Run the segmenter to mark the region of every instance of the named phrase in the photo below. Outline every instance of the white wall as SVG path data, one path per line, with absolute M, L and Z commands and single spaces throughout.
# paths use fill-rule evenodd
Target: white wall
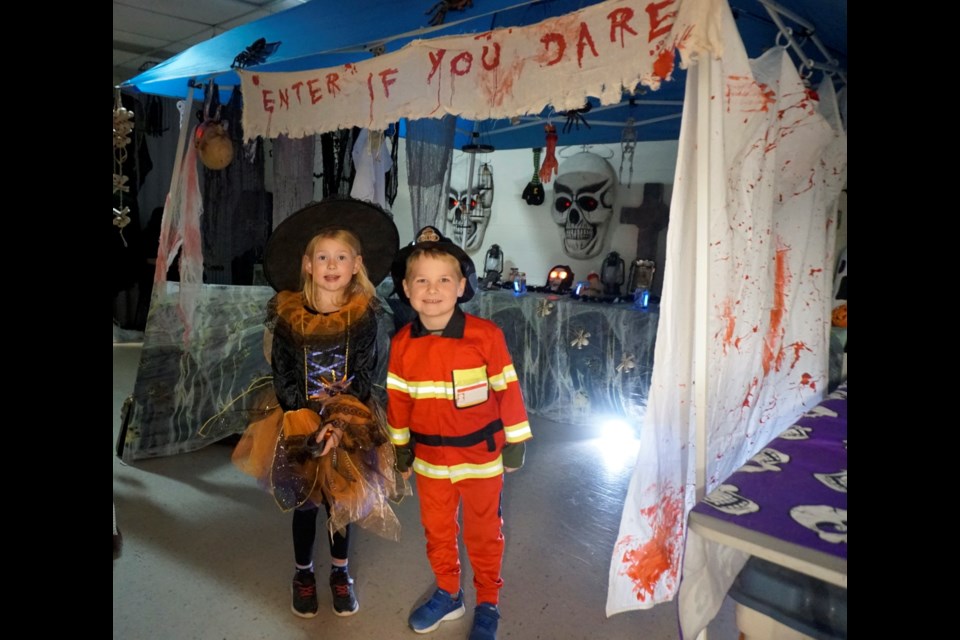
M 669 204 L 678 149 L 678 141 L 637 142 L 633 157 L 633 171 L 631 179 L 629 159 L 621 168 L 620 144 L 558 147 L 557 158 L 562 167 L 565 158 L 584 150 L 606 157 L 621 180 L 611 224 L 602 250 L 596 257 L 586 260 L 576 260 L 563 253 L 560 230 L 550 217 L 554 180 L 545 185 L 545 202 L 538 206 L 528 205 L 520 195 L 533 176 L 533 157 L 531 149 L 496 151 L 476 156 L 475 172 L 483 161 L 492 164 L 495 189 L 491 219 L 481 248 L 470 254 L 481 277 L 484 258 L 491 244 L 498 244 L 504 254 L 504 276 L 514 266 L 527 273 L 528 284 L 544 286 L 549 270 L 556 265 L 570 265 L 577 280 L 584 280 L 590 271 L 598 272 L 609 251 L 617 251 L 625 263 L 625 279 L 629 277 L 629 264 L 636 256 L 637 226 L 619 223 L 620 206 L 638 206 L 642 200 L 644 183 L 664 183 L 664 201 Z M 413 228 L 405 166 L 406 160 L 404 143 L 401 139 L 398 154 L 400 166 L 398 195 L 391 210 L 400 233 L 401 246 L 412 241 L 417 230 Z M 470 155 L 455 150 L 452 183 L 466 185 Z M 659 295 L 661 291 L 666 228 L 660 232 L 653 293 Z

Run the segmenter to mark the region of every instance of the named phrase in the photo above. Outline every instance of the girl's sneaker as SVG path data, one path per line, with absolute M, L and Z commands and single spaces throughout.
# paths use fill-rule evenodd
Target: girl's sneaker
M 312 571 L 304 569 L 298 569 L 295 574 L 292 584 L 292 610 L 295 615 L 305 618 L 311 618 L 316 616 L 318 612 L 318 602 L 316 592 L 316 584 L 314 575 Z
M 343 617 L 355 614 L 359 608 L 359 604 L 355 596 L 353 588 L 353 580 L 349 575 L 348 571 L 345 569 L 332 569 L 330 576 L 330 585 L 333 597 L 333 608 L 335 615 Z

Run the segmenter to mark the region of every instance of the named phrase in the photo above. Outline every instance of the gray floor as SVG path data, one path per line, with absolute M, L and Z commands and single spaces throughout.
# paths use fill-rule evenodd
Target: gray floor
M 283 514 L 249 477 L 235 469 L 230 461 L 231 446 L 216 444 L 197 452 L 124 464 L 114 457 L 114 500 L 117 522 L 123 535 L 122 555 L 113 561 L 113 638 L 118 640 L 209 639 L 225 640 L 284 639 L 388 640 L 427 637 L 437 640 L 466 639 L 473 613 L 420 637 L 405 626 L 410 609 L 433 590 L 414 494 L 396 508 L 404 530 L 400 542 L 391 542 L 356 528 L 350 562 L 361 610 L 353 617 L 339 618 L 331 612 L 329 590 L 319 589 L 321 614 L 307 621 L 291 614 L 289 589 L 293 568 L 289 514 Z M 610 553 L 618 531 L 620 512 L 636 454 L 636 443 L 604 447 L 580 426 L 531 418 L 534 440 L 529 443 L 525 468 L 508 476 L 504 493 L 505 551 L 499 638 L 559 640 L 620 639 L 669 640 L 679 638 L 675 601 L 607 618 L 604 614 Z M 138 344 L 114 344 L 114 442 L 119 429 L 121 404 L 133 389 L 140 352 Z M 709 640 L 734 640 L 738 637 L 730 598 L 708 630 Z M 318 577 L 326 574 L 329 559 L 325 542 L 317 550 Z M 464 588 L 468 604 L 474 601 L 469 564 L 464 557 Z

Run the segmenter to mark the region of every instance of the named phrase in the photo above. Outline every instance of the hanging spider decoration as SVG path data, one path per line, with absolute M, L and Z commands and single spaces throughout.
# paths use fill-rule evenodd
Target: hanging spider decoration
M 631 372 L 637 366 L 636 357 L 631 353 L 625 353 L 620 363 L 616 368 L 617 372 L 622 374 Z
M 277 50 L 281 43 L 280 41 L 267 43 L 265 39 L 261 37 L 236 56 L 230 68 L 246 68 L 263 63 L 271 55 Z
M 544 298 L 539 300 L 537 305 L 536 314 L 540 317 L 544 317 L 551 314 L 555 307 L 555 303 Z
M 569 133 L 571 129 L 575 127 L 579 131 L 581 122 L 587 129 L 591 128 L 583 115 L 591 111 L 592 106 L 588 101 L 583 108 L 570 110 L 558 114 L 566 118 L 566 122 L 562 130 L 565 133 Z
M 440 0 L 424 14 L 427 15 L 432 15 L 429 22 L 430 26 L 436 26 L 444 24 L 447 12 L 451 10 L 462 11 L 473 6 L 472 0 Z
M 570 345 L 579 349 L 589 345 L 589 338 L 592 334 L 584 329 L 577 329 L 574 338 L 571 342 Z

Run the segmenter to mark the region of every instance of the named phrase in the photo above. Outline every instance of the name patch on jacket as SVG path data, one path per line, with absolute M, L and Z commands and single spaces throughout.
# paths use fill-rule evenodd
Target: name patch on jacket
M 472 369 L 453 370 L 454 397 L 455 405 L 458 408 L 465 408 L 484 403 L 488 398 L 488 381 L 486 373 L 486 365 Z

